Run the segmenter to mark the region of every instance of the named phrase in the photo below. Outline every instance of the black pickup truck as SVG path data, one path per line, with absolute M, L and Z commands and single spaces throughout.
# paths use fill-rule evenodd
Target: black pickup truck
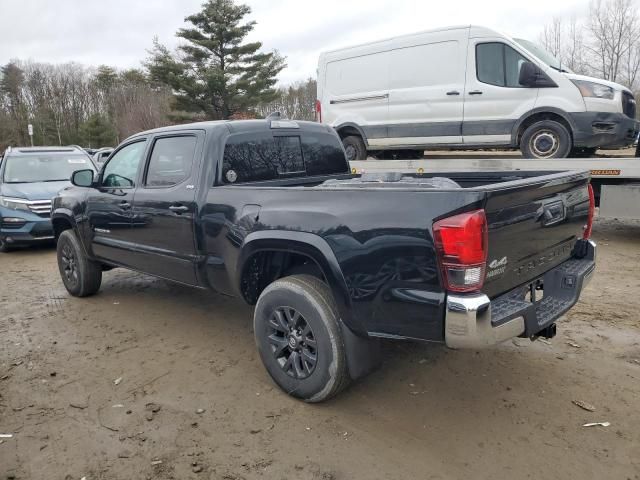
M 310 402 L 325 400 L 378 365 L 380 338 L 443 342 L 454 348 L 480 348 L 514 338 L 553 337 L 556 320 L 574 305 L 595 268 L 595 244 L 589 240 L 594 207 L 588 172 L 535 172 L 455 173 L 439 176 L 387 174 L 355 175 L 351 173 L 338 135 L 330 128 L 318 123 L 269 120 L 208 122 L 163 128 L 134 135 L 119 146 L 97 176 L 90 169 L 73 173 L 72 186 L 54 198 L 52 214 L 61 278 L 70 294 L 81 297 L 97 293 L 103 271 L 120 266 L 191 286 L 240 297 L 254 306 L 254 336 L 264 365 L 275 382 L 287 393 Z

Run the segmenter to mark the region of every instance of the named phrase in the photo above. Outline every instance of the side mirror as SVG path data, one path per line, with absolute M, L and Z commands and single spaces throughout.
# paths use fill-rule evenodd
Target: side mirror
M 544 88 L 557 87 L 557 84 L 552 79 L 547 76 L 545 72 L 533 63 L 528 61 L 521 64 L 519 74 L 519 82 L 521 86 L 533 88 Z
M 94 175 L 94 171 L 90 169 L 83 169 L 85 170 L 80 170 L 73 172 L 70 181 L 74 186 L 83 187 L 91 187 L 93 184 Z

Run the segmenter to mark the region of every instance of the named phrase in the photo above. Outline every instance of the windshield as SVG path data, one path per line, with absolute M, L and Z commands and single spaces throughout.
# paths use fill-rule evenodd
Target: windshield
M 3 178 L 5 183 L 28 183 L 62 181 L 68 181 L 74 171 L 85 169 L 95 169 L 90 161 L 85 155 L 72 154 L 39 154 L 30 155 L 10 156 L 5 159 L 4 174 Z
M 546 50 L 541 46 L 527 40 L 514 38 L 514 41 L 538 58 L 544 62 L 549 66 L 554 69 L 563 72 L 569 72 L 563 67 L 562 67 L 561 63 L 556 57 Z

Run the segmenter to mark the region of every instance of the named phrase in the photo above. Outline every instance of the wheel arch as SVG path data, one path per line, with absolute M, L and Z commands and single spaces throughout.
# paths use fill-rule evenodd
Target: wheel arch
M 339 136 L 342 141 L 346 136 L 355 135 L 361 137 L 366 147 L 369 146 L 367 137 L 361 127 L 355 123 L 351 122 L 346 122 L 334 127 Z
M 70 212 L 56 212 L 52 217 L 52 223 L 54 234 L 56 241 L 57 241 L 61 233 L 66 230 L 75 230 L 76 225 L 72 215 L 70 215 Z
M 311 262 L 316 267 L 331 290 L 342 320 L 349 328 L 357 332 L 366 333 L 359 325 L 354 325 L 355 321 L 351 312 L 351 301 L 346 283 L 337 259 L 326 241 L 317 235 L 304 232 L 278 231 L 271 230 L 260 232 L 255 232 L 247 236 L 240 253 L 237 263 L 236 273 L 237 277 L 234 282 L 235 287 L 245 301 L 250 304 L 254 303 L 261 292 L 269 283 L 283 277 L 286 272 L 283 268 L 275 274 L 265 270 L 265 265 L 255 265 L 254 261 L 264 259 L 265 255 L 282 254 L 294 255 L 297 261 L 305 259 Z M 253 282 L 257 284 L 248 287 L 255 290 L 247 292 L 247 282 L 251 273 L 254 275 Z M 276 263 L 267 265 L 278 267 L 280 259 L 276 259 Z M 261 275 L 266 275 L 262 280 Z
M 512 146 L 519 147 L 521 138 L 524 132 L 529 126 L 538 121 L 545 120 L 554 120 L 564 125 L 568 130 L 572 143 L 576 129 L 575 124 L 568 113 L 561 109 L 553 107 L 540 107 L 529 111 L 517 120 L 512 129 L 511 138 Z

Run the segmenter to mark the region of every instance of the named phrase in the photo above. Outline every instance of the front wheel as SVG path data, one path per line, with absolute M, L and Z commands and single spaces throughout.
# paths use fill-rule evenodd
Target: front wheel
M 57 257 L 60 274 L 64 285 L 69 293 L 74 296 L 81 297 L 89 296 L 95 294 L 100 288 L 102 277 L 102 270 L 101 265 L 88 259 L 75 233 L 71 230 L 66 230 L 61 233 L 57 243 Z
M 349 380 L 343 336 L 338 321 L 339 315 L 331 293 L 327 285 L 317 278 L 309 275 L 292 275 L 273 282 L 261 294 L 257 302 L 254 314 L 254 329 L 256 343 L 264 366 L 277 385 L 288 394 L 309 402 L 321 402 L 337 394 L 348 384 Z
M 535 159 L 566 158 L 570 153 L 572 146 L 572 141 L 569 132 L 565 126 L 558 122 L 553 120 L 542 120 L 531 125 L 525 130 L 521 138 L 520 144 L 520 148 L 524 157 Z
M 0 253 L 7 253 L 11 251 L 11 247 L 8 245 L 6 241 L 0 238 Z

